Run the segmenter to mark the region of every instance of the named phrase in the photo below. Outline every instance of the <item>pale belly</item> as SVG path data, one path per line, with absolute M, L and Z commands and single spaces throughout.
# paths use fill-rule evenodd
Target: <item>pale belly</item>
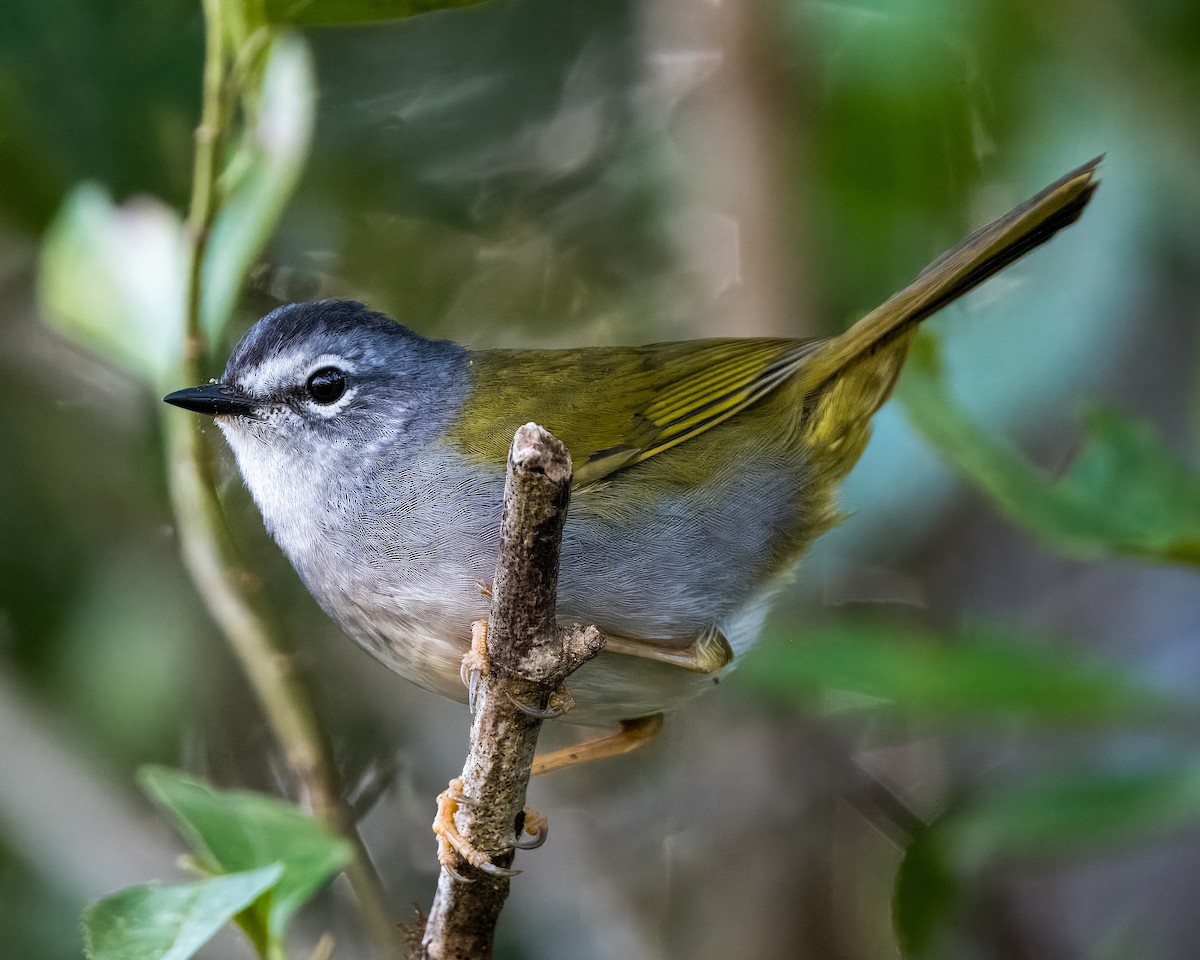
M 445 455 L 427 462 L 417 457 L 403 474 L 376 478 L 366 497 L 339 500 L 340 510 L 294 511 L 295 524 L 275 527 L 276 537 L 322 607 L 355 640 L 394 671 L 428 690 L 465 702 L 459 667 L 470 642 L 472 622 L 488 616 L 489 602 L 481 588 L 494 578 L 503 476 L 462 471 L 453 484 L 447 481 Z M 730 482 L 721 511 L 714 512 L 706 492 L 634 504 L 616 487 L 589 491 L 571 503 L 564 533 L 559 584 L 559 620 L 597 626 L 616 635 L 682 649 L 713 627 L 724 635 L 737 658 L 753 643 L 783 575 L 764 576 L 760 559 L 779 535 L 765 502 L 788 497 L 795 480 L 770 471 Z M 637 656 L 604 652 L 575 673 L 567 682 L 576 704 L 567 719 L 580 723 L 606 723 L 667 710 L 713 685 L 720 677 Z M 309 525 L 314 515 L 331 521 L 316 535 Z
M 372 604 L 370 611 L 356 610 L 349 616 L 337 617 L 345 631 L 371 654 L 396 673 L 430 691 L 464 703 L 468 693 L 460 674 L 462 659 L 469 646 L 473 620 L 487 618 L 488 604 L 482 597 L 477 604 L 469 604 L 450 616 L 445 606 L 405 604 L 403 610 L 384 612 L 391 604 Z M 714 674 L 703 674 L 674 665 L 632 655 L 603 652 L 574 673 L 566 682 L 575 704 L 563 720 L 580 724 L 604 724 L 670 710 L 714 685 L 738 660 Z M 757 636 L 775 588 L 762 590 L 721 628 L 734 650 L 742 653 Z M 560 610 L 560 623 L 572 622 Z

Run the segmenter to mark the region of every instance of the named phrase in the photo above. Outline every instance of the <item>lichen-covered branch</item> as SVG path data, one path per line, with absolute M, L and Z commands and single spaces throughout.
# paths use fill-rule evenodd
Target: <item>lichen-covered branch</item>
M 561 537 L 569 496 L 572 468 L 567 450 L 558 440 L 534 423 L 517 430 L 509 458 L 498 561 L 487 641 L 487 670 L 478 683 L 469 752 L 463 769 L 461 793 L 469 801 L 460 805 L 454 819 L 459 832 L 472 847 L 494 854 L 492 860 L 499 867 L 510 866 L 541 720 L 518 707 L 545 708 L 570 673 L 603 648 L 603 636 L 593 627 L 557 626 L 555 610 Z M 486 874 L 464 865 L 468 883 L 443 868 L 417 955 L 434 960 L 490 958 L 495 925 L 509 888 L 509 878 Z

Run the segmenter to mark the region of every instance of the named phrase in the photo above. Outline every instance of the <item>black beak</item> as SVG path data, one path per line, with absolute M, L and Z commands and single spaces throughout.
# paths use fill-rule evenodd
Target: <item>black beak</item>
M 194 387 L 173 392 L 162 399 L 166 402 L 193 412 L 215 416 L 220 415 L 248 416 L 254 412 L 255 403 L 252 399 L 232 390 L 225 385 L 220 383 Z

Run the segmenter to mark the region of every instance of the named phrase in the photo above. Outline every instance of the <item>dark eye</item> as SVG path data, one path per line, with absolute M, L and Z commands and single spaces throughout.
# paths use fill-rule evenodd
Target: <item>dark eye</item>
M 307 390 L 310 397 L 318 404 L 327 405 L 333 403 L 343 395 L 346 385 L 345 376 L 342 371 L 334 367 L 326 367 L 316 371 L 307 379 Z

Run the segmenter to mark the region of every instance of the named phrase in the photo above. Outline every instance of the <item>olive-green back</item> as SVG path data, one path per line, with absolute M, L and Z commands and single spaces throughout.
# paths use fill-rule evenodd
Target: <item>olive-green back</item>
M 484 351 L 472 354 L 470 376 L 487 390 L 474 390 L 453 437 L 473 458 L 502 464 L 517 425 L 534 419 L 565 443 L 573 456 L 576 488 L 584 487 L 624 467 L 661 453 L 752 407 L 760 399 L 791 377 L 818 341 L 755 339 L 726 339 L 657 344 L 630 348 L 589 348 L 553 351 Z

